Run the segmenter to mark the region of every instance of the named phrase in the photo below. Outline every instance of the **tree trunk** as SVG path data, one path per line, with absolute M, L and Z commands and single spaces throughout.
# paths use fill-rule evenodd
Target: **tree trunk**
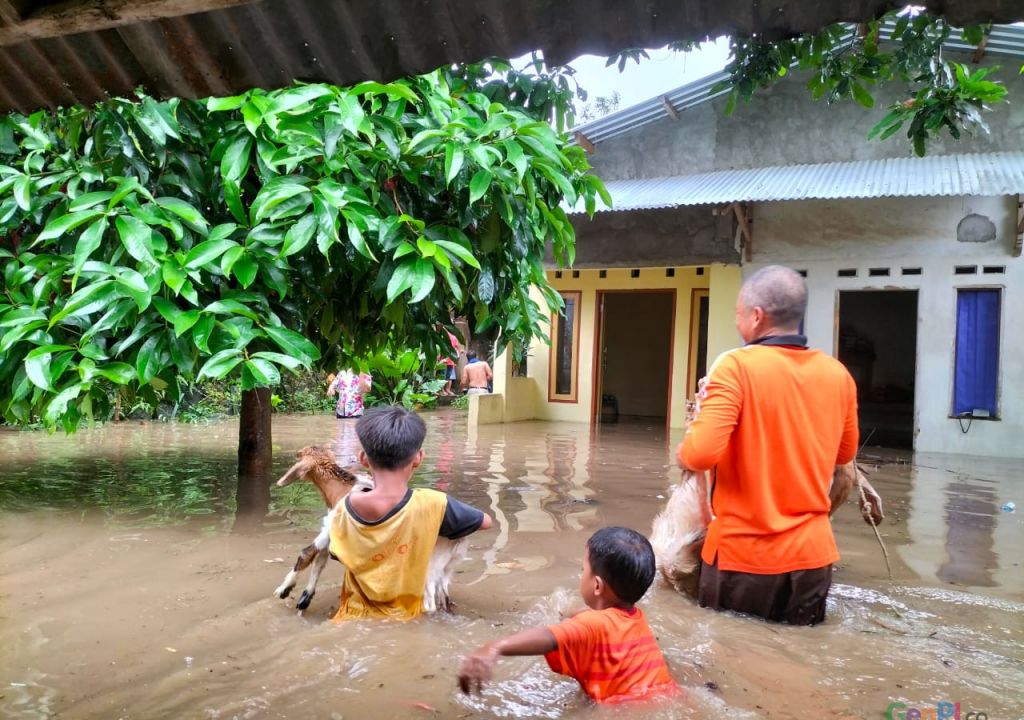
M 238 469 L 240 477 L 265 478 L 270 474 L 272 461 L 271 402 L 271 388 L 257 388 L 252 390 L 243 390 L 241 398 L 238 453 Z

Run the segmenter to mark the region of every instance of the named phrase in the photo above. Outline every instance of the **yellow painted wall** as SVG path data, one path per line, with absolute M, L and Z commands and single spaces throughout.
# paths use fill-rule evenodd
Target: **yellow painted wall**
M 680 267 L 675 269 L 675 277 L 666 277 L 665 268 L 641 268 L 639 278 L 632 278 L 630 269 L 607 269 L 605 278 L 599 278 L 599 270 L 579 270 L 579 278 L 574 278 L 571 270 L 563 271 L 561 279 L 549 272 L 549 281 L 558 291 L 581 291 L 578 363 L 578 384 L 577 403 L 548 402 L 548 389 L 550 362 L 550 345 L 537 340 L 531 348 L 527 366 L 527 374 L 533 381 L 529 389 L 535 419 L 590 423 L 594 389 L 596 318 L 597 294 L 599 290 L 641 290 L 676 289 L 676 295 L 673 342 L 671 408 L 670 425 L 681 428 L 685 420 L 686 394 L 691 316 L 691 293 L 694 288 L 709 288 L 715 272 L 706 266 L 703 275 L 698 275 L 695 267 Z M 719 282 L 726 290 L 732 276 L 720 272 Z M 716 320 L 714 296 L 712 291 L 709 322 Z M 717 346 L 711 341 L 719 335 L 709 328 L 709 349 Z M 728 318 L 728 328 L 735 328 L 731 309 Z M 534 299 L 543 305 L 543 300 L 534 289 Z M 734 303 L 736 295 L 731 291 L 728 304 Z M 737 266 L 735 278 L 741 277 Z
M 710 368 L 715 359 L 723 352 L 737 347 L 743 343 L 735 327 L 735 311 L 736 301 L 742 281 L 742 268 L 737 265 L 715 265 L 710 267 L 708 341 L 708 351 L 707 366 Z

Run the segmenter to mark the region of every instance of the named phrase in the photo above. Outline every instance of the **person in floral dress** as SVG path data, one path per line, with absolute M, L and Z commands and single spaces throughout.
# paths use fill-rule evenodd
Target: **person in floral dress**
M 370 390 L 372 377 L 365 373 L 355 373 L 350 369 L 346 369 L 338 373 L 328 388 L 328 395 L 333 397 L 337 393 L 337 401 L 335 410 L 337 418 L 350 418 L 362 416 L 364 409 L 363 394 Z

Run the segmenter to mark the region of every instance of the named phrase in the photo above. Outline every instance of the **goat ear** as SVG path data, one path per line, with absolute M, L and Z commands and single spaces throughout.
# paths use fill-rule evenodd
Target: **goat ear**
M 339 467 L 338 470 L 338 474 L 341 480 L 347 484 L 355 484 L 358 478 L 352 473 L 346 469 Z

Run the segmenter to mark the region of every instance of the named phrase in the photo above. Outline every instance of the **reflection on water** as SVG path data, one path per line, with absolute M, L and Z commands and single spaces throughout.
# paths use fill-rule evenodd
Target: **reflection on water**
M 1021 462 L 919 456 L 911 463 L 883 464 L 871 480 L 886 498 L 888 519 L 881 529 L 894 563 L 894 581 L 888 581 L 878 545 L 851 505 L 834 518 L 841 559 L 825 625 L 813 629 L 780 627 L 699 609 L 659 584 L 643 605 L 676 678 L 688 690 L 684 700 L 641 707 L 593 708 L 571 682 L 554 677 L 538 659 L 507 659 L 482 697 L 465 698 L 453 692 L 457 657 L 500 634 L 556 619 L 558 610 L 574 603 L 583 542 L 596 527 L 616 523 L 647 531 L 669 484 L 680 478 L 671 456 L 678 437 L 652 425 L 587 426 L 535 423 L 467 429 L 463 413 L 429 413 L 426 460 L 414 482 L 444 490 L 495 515 L 495 530 L 473 536 L 470 558 L 459 569 L 453 590 L 458 613 L 399 625 L 373 623 L 330 625 L 341 573 L 328 566 L 309 612 L 297 617 L 293 602 L 269 597 L 300 548 L 311 539 L 325 510 L 311 484 L 271 485 L 305 444 L 330 446 L 342 464 L 353 464 L 359 449 L 353 423 L 328 416 L 276 417 L 273 476 L 238 480 L 235 471 L 235 426 L 122 425 L 66 437 L 0 431 L 0 672 L 0 715 L 7 717 L 454 717 L 739 718 L 880 717 L 893 699 L 923 708 L 945 699 L 996 718 L 1019 717 L 1019 688 L 1024 686 L 1024 579 L 1019 552 L 1024 535 L 1023 515 L 999 512 L 1005 500 L 1021 498 Z

